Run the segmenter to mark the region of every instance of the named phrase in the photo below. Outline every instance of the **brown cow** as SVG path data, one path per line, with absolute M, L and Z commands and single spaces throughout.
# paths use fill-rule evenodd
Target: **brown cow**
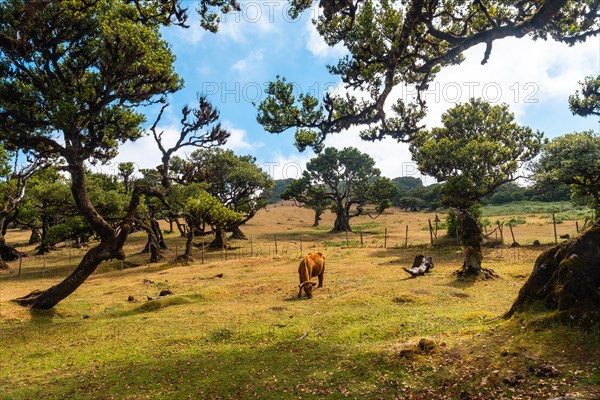
M 323 287 L 323 280 L 325 265 L 325 256 L 320 252 L 315 252 L 307 255 L 301 262 L 298 269 L 299 277 L 300 281 L 298 297 L 301 298 L 303 288 L 308 299 L 312 298 L 312 291 L 316 283 L 309 281 L 313 277 L 318 277 L 318 287 Z

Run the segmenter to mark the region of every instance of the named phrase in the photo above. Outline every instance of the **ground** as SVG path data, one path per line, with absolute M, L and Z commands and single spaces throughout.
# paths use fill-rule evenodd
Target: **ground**
M 170 248 L 161 263 L 146 265 L 146 256 L 138 254 L 145 242 L 143 235 L 135 233 L 128 242 L 126 262 L 105 263 L 81 288 L 51 311 L 31 313 L 8 300 L 53 284 L 73 268 L 83 251 L 63 247 L 44 258 L 31 256 L 22 260 L 19 278 L 19 261 L 10 263 L 11 270 L 0 275 L 0 396 L 7 399 L 51 398 L 102 399 L 354 398 L 359 399 L 545 399 L 567 394 L 578 399 L 600 397 L 600 336 L 597 328 L 585 329 L 553 325 L 545 320 L 546 312 L 520 314 L 507 321 L 503 318 L 529 274 L 536 256 L 554 240 L 553 228 L 545 214 L 523 214 L 526 223 L 514 228 L 515 237 L 525 247 L 498 247 L 485 249 L 484 266 L 494 269 L 501 278 L 487 281 L 459 281 L 451 274 L 461 265 L 460 247 L 430 247 L 427 222 L 434 214 L 391 211 L 373 222 L 367 218 L 355 222 L 355 234 L 327 234 L 334 217 L 325 215 L 320 229 L 311 228 L 312 212 L 287 205 L 262 211 L 244 230 L 250 241 L 235 241 L 227 252 L 205 253 L 195 247 L 191 265 L 174 264 L 175 255 L 182 252 L 185 239 L 169 233 L 166 237 Z M 302 255 L 314 249 L 327 254 L 324 288 L 316 289 L 312 300 L 297 299 L 297 267 Z M 429 275 L 413 279 L 403 271 L 420 252 L 433 256 L 435 267 Z M 574 220 L 558 224 L 558 234 L 575 234 Z M 26 242 L 26 232 L 11 231 L 7 238 L 14 243 Z M 170 288 L 174 295 L 151 301 L 147 300 Z M 542 248 L 528 247 L 536 238 L 542 242 Z M 23 245 L 19 248 L 32 256 L 34 248 Z M 424 337 L 431 346 L 416 346 Z M 505 242 L 510 243 L 510 233 L 504 232 Z M 409 225 L 408 248 L 404 233 Z

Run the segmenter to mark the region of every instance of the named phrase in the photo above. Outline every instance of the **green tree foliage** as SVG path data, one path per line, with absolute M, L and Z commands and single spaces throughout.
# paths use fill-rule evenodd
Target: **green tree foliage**
M 380 176 L 380 171 L 375 166 L 375 162 L 369 155 L 362 153 L 357 148 L 346 148 L 339 150 L 332 148 L 326 148 L 323 153 L 312 159 L 306 164 L 306 171 L 290 195 L 299 195 L 292 198 L 300 203 L 307 204 L 302 200 L 307 200 L 313 205 L 320 201 L 325 200 L 332 205 L 336 218 L 332 232 L 351 231 L 350 224 L 350 219 L 359 215 L 366 214 L 365 206 L 373 204 L 378 215 L 391 206 L 391 200 L 395 196 L 397 189 L 390 179 Z
M 501 185 L 516 179 L 519 168 L 533 159 L 540 149 L 542 134 L 534 132 L 529 128 L 519 126 L 514 120 L 514 116 L 509 110 L 507 105 L 492 105 L 482 100 L 473 99 L 469 102 L 457 105 L 442 115 L 443 127 L 421 132 L 410 147 L 414 160 L 422 172 L 431 175 L 440 182 L 446 182 L 442 189 L 442 201 L 445 205 L 466 210 L 483 197 L 491 193 Z
M 53 241 L 48 238 L 48 234 L 51 227 L 59 223 L 67 216 L 71 216 L 77 213 L 72 197 L 68 180 L 60 174 L 56 168 L 51 167 L 39 172 L 30 179 L 28 188 L 25 198 L 21 207 L 20 207 L 18 219 L 21 224 L 28 227 L 34 231 L 40 233 L 39 241 L 40 239 L 39 255 L 47 252 L 53 244 L 63 240 Z
M 398 177 L 391 180 L 397 186 L 399 191 L 399 195 L 407 192 L 412 189 L 424 187 L 421 178 L 417 178 L 408 176 L 406 177 Z
M 182 168 L 180 181 L 186 183 L 202 183 L 206 185 L 206 190 L 228 207 L 244 216 L 241 220 L 237 220 L 223 228 L 233 232 L 236 238 L 243 239 L 244 236 L 239 227 L 253 218 L 260 209 L 266 207 L 274 182 L 268 174 L 257 165 L 255 157 L 248 155 L 241 156 L 236 154 L 231 150 L 225 150 L 219 148 L 203 149 L 194 151 L 185 161 Z
M 130 190 L 131 177 L 135 170 L 133 162 L 123 162 L 118 164 L 118 175 L 122 178 L 125 192 L 128 193 Z
M 424 209 L 435 210 L 441 207 L 441 203 L 440 184 L 435 184 L 424 186 L 421 178 L 409 177 L 399 177 L 392 180 L 398 189 L 398 193 L 394 198 L 392 204 L 407 211 L 416 211 Z
M 327 210 L 333 208 L 334 204 L 333 200 L 327 196 L 328 190 L 324 184 L 311 184 L 311 176 L 308 171 L 304 171 L 301 177 L 295 180 L 293 178 L 285 190 L 281 195 L 281 198 L 285 200 L 293 200 L 295 204 L 311 209 L 315 212 L 313 226 L 319 226 L 322 214 Z
M 20 304 L 40 308 L 50 308 L 74 291 L 104 260 L 124 257 L 122 247 L 132 225 L 141 194 L 140 190 L 134 195 L 118 230 L 101 215 L 90 199 L 84 161 L 103 162 L 114 156 L 120 143 L 137 139 L 143 134 L 140 125 L 145 118 L 134 108 L 158 101 L 160 97 L 179 89 L 182 83 L 173 70 L 174 57 L 168 45 L 160 36 L 160 23 L 144 18 L 149 13 L 155 13 L 155 4 L 101 0 L 91 3 L 80 0 L 53 2 L 26 2 L 10 0 L 0 3 L 0 86 L 0 141 L 9 148 L 62 157 L 71 176 L 71 191 L 79 213 L 93 229 L 101 242 L 88 251 L 75 271 L 63 281 L 45 291 L 38 291 L 19 300 Z
M 595 77 L 591 76 L 587 76 L 583 82 L 580 82 L 581 92 L 578 91 L 573 95 L 569 97 L 569 109 L 575 114 L 582 116 L 586 116 L 593 115 L 600 116 L 600 76 Z
M 554 139 L 543 147 L 541 157 L 533 166 L 534 176 L 537 185 L 543 187 L 562 183 L 570 185 L 575 195 L 588 196 L 591 200 L 591 206 L 600 213 L 600 136 L 590 131 L 576 133 L 568 134 Z
M 319 5 L 323 11 L 315 22 L 317 30 L 330 46 L 342 44 L 349 52 L 335 65 L 329 67 L 330 72 L 338 76 L 348 90 L 343 94 L 327 93 L 321 101 L 310 94 L 293 95 L 292 84 L 279 77 L 268 86 L 266 99 L 259 104 L 258 119 L 268 132 L 278 133 L 296 127 L 296 140 L 299 150 L 312 145 L 318 152 L 327 134 L 341 132 L 353 125 L 366 126 L 360 135 L 367 140 L 376 140 L 388 136 L 401 141 L 410 141 L 419 130 L 421 120 L 425 114 L 425 103 L 421 94 L 444 66 L 459 64 L 464 60 L 463 51 L 483 43 L 487 46 L 482 56 L 482 63 L 486 63 L 492 51 L 493 41 L 507 37 L 551 38 L 572 45 L 600 33 L 600 21 L 598 17 L 599 1 L 549 0 L 500 1 L 460 0 L 354 1 L 320 0 Z M 392 104 L 388 100 L 393 88 L 400 84 L 414 85 L 418 94 L 415 102 L 407 102 L 401 99 Z M 293 0 L 290 16 L 296 17 L 312 5 L 313 1 Z
M 6 267 L 5 261 L 12 261 L 17 259 L 20 254 L 14 247 L 6 243 L 5 236 L 7 228 L 9 223 L 16 220 L 20 209 L 25 198 L 28 181 L 37 173 L 45 167 L 44 160 L 31 153 L 27 153 L 27 160 L 23 162 L 19 160 L 18 156 L 20 152 L 13 149 L 13 146 L 8 146 L 0 141 L 0 269 Z
M 517 124 L 507 105 L 491 105 L 485 101 L 473 99 L 469 102 L 457 105 L 442 115 L 442 127 L 420 132 L 410 147 L 414 160 L 422 172 L 434 177 L 440 182 L 445 182 L 441 191 L 443 204 L 454 208 L 461 225 L 461 241 L 465 250 L 465 259 L 462 274 L 480 274 L 482 255 L 481 251 L 482 233 L 475 217 L 467 210 L 475 205 L 483 197 L 490 194 L 501 185 L 516 179 L 518 170 L 523 164 L 532 160 L 538 154 L 541 144 L 542 134 Z
M 223 228 L 231 224 L 241 221 L 243 217 L 240 213 L 236 212 L 229 207 L 225 206 L 218 198 L 205 191 L 201 191 L 188 200 L 186 208 L 193 218 L 200 223 L 205 223 L 212 226 Z
M 273 204 L 278 202 L 282 200 L 282 194 L 288 187 L 294 179 L 292 178 L 286 178 L 284 179 L 278 179 L 274 180 L 274 185 L 272 190 L 271 195 L 267 200 L 268 204 Z
M 206 191 L 202 190 L 193 197 L 188 200 L 186 207 L 187 214 L 189 215 L 188 222 L 192 231 L 188 237 L 188 243 L 186 247 L 185 259 L 189 258 L 189 250 L 193 233 L 194 226 L 203 225 L 205 224 L 213 227 L 216 233 L 215 239 L 211 244 L 212 248 L 218 245 L 222 247 L 227 246 L 227 241 L 224 234 L 227 226 L 237 225 L 243 220 L 244 216 L 240 213 L 223 204 L 219 199 Z

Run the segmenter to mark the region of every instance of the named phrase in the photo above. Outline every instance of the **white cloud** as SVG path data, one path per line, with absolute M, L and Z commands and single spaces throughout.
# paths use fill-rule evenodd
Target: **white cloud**
M 264 56 L 264 49 L 260 49 L 251 52 L 244 58 L 239 60 L 232 65 L 231 69 L 240 73 L 246 73 L 251 70 L 255 69 L 257 67 L 262 63 Z
M 219 27 L 219 32 L 217 36 L 239 43 L 247 43 L 252 35 L 261 34 L 261 35 L 273 33 L 277 31 L 276 22 L 279 16 L 273 2 L 241 2 L 241 11 L 227 14 L 221 15 L 221 23 Z
M 326 146 L 340 149 L 348 147 L 354 147 L 365 153 L 369 154 L 375 161 L 375 166 L 381 170 L 382 175 L 391 178 L 409 176 L 415 177 L 423 179 L 424 184 L 428 185 L 436 182 L 432 178 L 422 176 L 417 169 L 416 165 L 412 160 L 408 144 L 399 142 L 390 138 L 386 138 L 381 141 L 370 142 L 362 140 L 359 135 L 360 127 L 355 127 L 345 132 L 328 137 L 325 142 Z
M 207 34 L 209 34 L 206 30 L 201 27 L 199 15 L 195 12 L 191 12 L 187 23 L 190 27 L 186 28 L 182 28 L 178 26 L 173 26 L 165 28 L 165 36 L 169 42 L 177 44 L 182 43 L 182 44 L 194 46 L 202 42 Z
M 528 108 L 558 102 L 567 109 L 567 99 L 578 87 L 578 81 L 582 80 L 586 75 L 597 74 L 600 64 L 597 40 L 591 40 L 586 43 L 572 47 L 553 41 L 534 41 L 528 38 L 517 39 L 511 38 L 495 42 L 488 64 L 481 65 L 485 46 L 480 45 L 465 52 L 466 59 L 461 65 L 446 67 L 440 72 L 425 94 L 429 111 L 426 121 L 429 126 L 437 125 L 443 112 L 457 103 L 466 101 L 471 97 L 481 97 L 493 103 L 507 103 L 518 118 L 526 114 Z M 406 92 L 402 93 L 402 88 L 397 88 L 398 96 L 407 96 Z
M 254 150 L 265 146 L 261 143 L 255 142 L 248 142 L 248 134 L 246 130 L 234 127 L 232 123 L 228 121 L 224 121 L 223 125 L 231 134 L 226 143 L 223 147 L 232 150 L 237 153 L 241 153 L 248 152 L 248 150 Z
M 347 49 L 341 44 L 337 44 L 332 47 L 328 45 L 318 32 L 311 20 L 308 20 L 306 26 L 306 49 L 314 56 L 321 59 L 339 58 L 347 54 Z
M 494 103 L 508 103 L 518 119 L 526 115 L 530 107 L 552 108 L 557 105 L 567 108 L 567 99 L 578 87 L 578 82 L 588 75 L 597 75 L 600 64 L 597 40 L 593 40 L 578 46 L 571 47 L 552 41 L 536 41 L 526 39 L 507 39 L 495 42 L 491 57 L 486 65 L 481 65 L 484 49 L 482 45 L 465 52 L 466 59 L 461 65 L 444 68 L 424 95 L 428 105 L 428 114 L 424 121 L 429 128 L 440 125 L 441 114 L 458 103 L 467 101 L 471 97 L 482 97 Z M 412 160 L 408 145 L 391 139 L 385 139 L 380 142 L 366 142 L 361 140 L 359 136 L 360 127 L 354 127 L 347 131 L 327 137 L 325 144 L 339 149 L 351 146 L 371 155 L 376 160 L 376 166 L 382 170 L 382 174 L 391 178 L 402 176 L 420 176 Z M 415 91 L 400 85 L 394 88 L 386 103 L 386 110 L 391 117 L 391 106 L 399 98 L 411 101 Z M 369 94 L 356 91 L 351 93 L 359 98 L 366 98 Z M 348 91 L 340 85 L 336 90 L 337 95 L 343 95 Z M 430 177 L 423 177 L 425 185 L 436 182 Z M 559 118 L 553 115 L 545 115 L 548 119 Z
M 293 153 L 289 155 L 284 155 L 278 150 L 273 156 L 267 159 L 258 159 L 256 163 L 274 179 L 288 179 L 286 178 L 299 179 L 305 169 L 307 161 L 315 156 L 311 152 L 297 153 Z

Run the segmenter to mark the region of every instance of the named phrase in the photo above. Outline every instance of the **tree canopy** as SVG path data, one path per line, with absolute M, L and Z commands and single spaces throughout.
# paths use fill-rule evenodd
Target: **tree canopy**
M 431 175 L 440 182 L 446 182 L 442 189 L 442 201 L 445 205 L 466 210 L 483 197 L 491 193 L 502 184 L 515 180 L 518 176 L 518 169 L 537 155 L 541 145 L 542 132 L 533 132 L 532 128 L 519 126 L 515 120 L 507 105 L 494 105 L 479 99 L 471 99 L 470 102 L 457 105 L 442 115 L 442 127 L 420 132 L 410 146 L 413 159 L 423 173 Z
M 584 79 L 584 81 L 580 82 L 581 92 L 576 90 L 576 93 L 569 97 L 569 108 L 573 113 L 584 117 L 591 115 L 600 116 L 600 75 L 596 77 L 589 76 Z
M 510 37 L 550 38 L 571 45 L 600 33 L 599 1 L 549 0 L 500 1 L 414 0 L 405 1 L 321 0 L 319 4 L 323 12 L 316 22 L 317 30 L 330 46 L 342 44 L 349 53 L 329 68 L 331 73 L 339 76 L 347 90 L 340 93 L 327 93 L 321 101 L 310 94 L 294 95 L 292 84 L 279 77 L 267 87 L 267 98 L 258 106 L 258 120 L 268 132 L 279 133 L 295 126 L 297 146 L 301 149 L 312 146 L 319 151 L 327 134 L 340 132 L 354 125 L 362 125 L 362 139 L 375 140 L 388 136 L 401 141 L 410 141 L 419 130 L 421 120 L 425 114 L 425 102 L 420 96 L 443 67 L 462 63 L 464 51 L 479 44 L 486 44 L 481 63 L 488 61 L 495 40 Z M 386 105 L 394 87 L 400 84 L 415 85 L 418 96 L 413 103 L 400 99 Z M 290 12 L 295 17 L 312 5 L 312 1 L 294 0 Z
M 351 231 L 349 222 L 350 218 L 366 214 L 365 205 L 374 205 L 378 215 L 391 206 L 391 199 L 395 196 L 397 189 L 390 179 L 380 176 L 380 170 L 376 168 L 374 160 L 368 155 L 352 147 L 339 150 L 328 146 L 322 153 L 307 162 L 306 170 L 302 178 L 298 182 L 304 187 L 294 187 L 294 193 L 290 192 L 290 197 L 303 204 L 305 199 L 312 205 L 322 200 L 331 203 L 336 216 L 333 231 Z
M 281 198 L 285 200 L 293 200 L 295 204 L 311 209 L 315 212 L 313 226 L 319 226 L 319 222 L 321 219 L 321 215 L 327 210 L 333 208 L 334 204 L 333 200 L 327 196 L 328 190 L 324 184 L 314 183 L 316 184 L 311 183 L 311 176 L 308 171 L 304 171 L 302 176 L 298 179 L 292 179 L 285 191 L 281 194 Z
M 554 139 L 543 147 L 541 156 L 533 166 L 534 178 L 537 185 L 544 186 L 553 185 L 561 183 L 571 185 L 573 191 L 577 194 L 590 197 L 592 207 L 600 213 L 600 136 L 590 131 L 571 133 Z
M 236 237 L 241 239 L 245 237 L 239 227 L 254 217 L 258 211 L 267 205 L 267 201 L 274 183 L 270 176 L 257 165 L 255 157 L 248 155 L 237 155 L 231 150 L 224 150 L 219 148 L 195 150 L 184 160 L 174 159 L 172 166 L 174 172 L 180 176 L 179 181 L 183 183 L 202 183 L 206 185 L 206 191 L 218 199 L 222 204 L 243 215 L 242 219 L 236 220 L 222 227 L 233 232 Z
M 480 228 L 475 217 L 467 211 L 483 197 L 490 194 L 501 185 L 516 179 L 519 168 L 538 154 L 543 134 L 517 124 L 507 105 L 493 105 L 480 99 L 472 99 L 467 103 L 459 104 L 442 114 L 442 127 L 420 132 L 414 139 L 410 147 L 413 158 L 422 172 L 432 176 L 440 182 L 446 182 L 442 188 L 442 203 L 454 209 L 462 229 L 461 242 L 465 251 L 465 258 L 461 274 L 480 274 L 482 257 L 481 244 L 483 239 Z M 493 275 L 493 271 L 485 270 L 486 274 Z
M 140 126 L 145 119 L 138 107 L 163 102 L 166 95 L 180 89 L 182 84 L 173 67 L 174 57 L 168 44 L 161 38 L 160 29 L 172 15 L 173 9 L 162 7 L 173 2 L 127 2 L 112 0 L 53 2 L 26 2 L 10 0 L 0 4 L 0 95 L 0 140 L 7 149 L 15 149 L 35 153 L 38 157 L 51 156 L 61 157 L 71 178 L 71 192 L 78 211 L 100 241 L 86 253 L 75 271 L 61 282 L 44 291 L 36 291 L 16 301 L 20 304 L 37 308 L 51 308 L 78 288 L 103 260 L 124 258 L 123 245 L 134 223 L 143 194 L 165 196 L 154 188 L 135 186 L 118 223 L 108 221 L 91 198 L 85 162 L 106 162 L 115 156 L 119 144 L 140 138 L 144 132 Z M 184 138 L 219 117 L 215 110 L 201 105 L 201 110 L 184 108 L 183 129 L 180 135 Z M 219 127 L 201 137 L 207 142 L 214 140 L 220 144 L 227 136 Z

